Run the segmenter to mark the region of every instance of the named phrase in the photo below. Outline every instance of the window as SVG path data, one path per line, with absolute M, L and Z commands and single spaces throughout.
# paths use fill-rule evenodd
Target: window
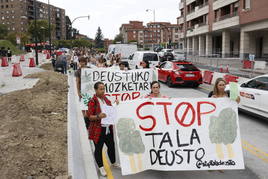
M 151 53 L 144 53 L 143 58 L 144 60 L 153 61 L 158 61 L 158 57 L 157 54 Z
M 251 88 L 262 90 L 264 90 L 268 91 L 268 77 L 261 77 L 257 78 L 248 82 L 246 85 L 246 87 Z
M 243 9 L 250 9 L 250 6 L 251 0 L 243 0 Z
M 182 71 L 199 71 L 194 65 L 190 64 L 176 64 L 178 68 Z

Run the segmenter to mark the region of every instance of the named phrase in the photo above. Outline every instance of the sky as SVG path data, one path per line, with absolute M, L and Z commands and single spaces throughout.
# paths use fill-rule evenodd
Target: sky
M 86 18 L 78 19 L 73 23 L 73 27 L 78 29 L 81 34 L 84 34 L 91 38 L 95 38 L 96 33 L 98 27 L 100 27 L 105 38 L 113 39 L 119 32 L 120 25 L 124 23 L 127 23 L 131 20 L 136 20 L 143 21 L 145 26 L 149 22 L 153 21 L 153 11 L 146 12 L 146 9 L 155 9 L 155 14 L 156 22 L 169 22 L 176 25 L 176 18 L 180 15 L 179 8 L 179 4 L 180 0 L 50 0 L 50 4 L 65 9 L 66 11 L 65 13 L 70 17 L 71 21 L 75 18 L 79 16 L 85 16 L 90 15 L 90 21 Z M 39 0 L 39 1 L 47 3 L 47 0 Z

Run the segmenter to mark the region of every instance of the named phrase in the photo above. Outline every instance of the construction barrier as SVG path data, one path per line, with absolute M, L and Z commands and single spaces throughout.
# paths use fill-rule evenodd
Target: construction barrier
M 229 83 L 230 82 L 238 82 L 239 77 L 231 75 L 226 75 L 225 74 L 224 79 L 227 83 L 228 85 Z
M 20 56 L 20 61 L 25 61 L 25 56 L 23 55 Z
M 20 63 L 15 63 L 13 66 L 13 71 L 12 76 L 15 77 L 22 76 L 22 72 L 21 68 Z
M 6 57 L 2 57 L 2 61 L 1 66 L 3 67 L 7 67 L 9 65 L 8 62 L 8 58 Z
M 253 66 L 254 62 L 249 60 L 243 60 L 243 68 L 246 69 L 251 69 Z
M 214 72 L 208 71 L 204 71 L 203 80 L 204 83 L 211 84 L 213 77 Z
M 35 67 L 36 65 L 34 59 L 35 58 L 30 58 L 29 67 Z

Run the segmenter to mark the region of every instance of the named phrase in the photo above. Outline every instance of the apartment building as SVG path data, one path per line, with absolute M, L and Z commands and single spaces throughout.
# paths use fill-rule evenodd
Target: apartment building
M 27 30 L 28 25 L 35 17 L 35 6 L 36 8 L 36 13 L 37 19 L 43 19 L 48 20 L 48 14 L 49 6 L 48 4 L 37 1 L 36 2 L 36 7 L 35 5 L 35 1 L 33 0 L 0 0 L 0 24 L 5 24 L 10 32 L 26 32 Z M 50 5 L 51 20 L 51 24 L 55 27 L 53 31 L 52 32 L 52 40 L 59 39 L 66 39 L 66 27 L 65 10 L 54 6 Z
M 124 43 L 129 43 L 127 42 L 135 41 L 140 45 L 147 45 L 145 46 L 152 45 L 158 45 L 164 43 L 169 43 L 169 44 L 173 43 L 177 44 L 179 41 L 179 26 L 176 24 L 172 24 L 168 22 L 151 22 L 146 24 L 148 25 L 144 26 L 142 21 L 131 21 L 127 24 L 123 24 L 120 28 L 120 33 L 123 35 Z
M 193 53 L 202 56 L 218 55 L 224 58 L 239 58 L 243 59 L 248 58 L 249 54 L 255 54 L 257 58 L 268 58 L 268 12 L 267 14 L 268 6 L 268 0 L 182 0 L 179 5 L 179 8 L 181 12 L 181 16 L 176 19 L 180 30 L 179 36 L 181 44 L 185 45 L 185 48 L 189 54 Z

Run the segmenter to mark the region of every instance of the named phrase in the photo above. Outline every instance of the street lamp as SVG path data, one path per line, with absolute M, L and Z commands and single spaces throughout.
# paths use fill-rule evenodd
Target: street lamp
M 72 30 L 72 26 L 74 22 L 78 19 L 83 18 L 88 18 L 88 21 L 90 19 L 90 15 L 86 16 L 81 16 L 74 18 L 74 19 L 71 23 L 71 28 Z M 72 32 L 72 37 L 73 35 L 73 30 Z
M 38 62 L 38 51 L 37 47 L 38 49 L 37 44 L 37 1 L 36 0 L 34 1 L 34 5 L 35 11 L 34 9 L 35 19 L 35 26 L 34 24 L 35 28 L 35 49 L 36 61 L 36 65 L 40 64 Z
M 49 31 L 49 48 L 50 58 L 52 54 L 51 51 L 51 18 L 50 5 L 50 1 L 48 0 L 48 17 Z
M 146 9 L 146 12 L 152 11 L 153 12 L 153 16 L 154 20 L 153 18 L 154 22 L 155 22 L 155 9 L 151 10 L 153 9 Z

